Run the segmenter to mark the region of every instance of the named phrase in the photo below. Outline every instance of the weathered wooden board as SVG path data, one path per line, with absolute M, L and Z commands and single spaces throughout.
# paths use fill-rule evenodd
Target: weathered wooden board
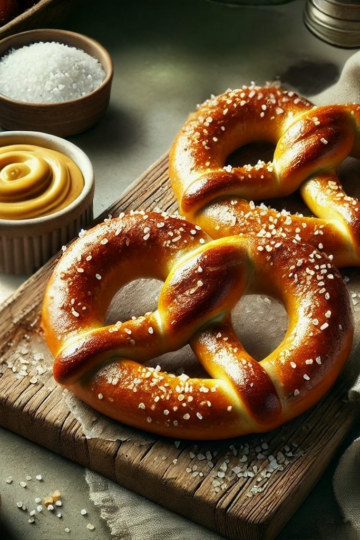
M 346 392 L 344 383 L 340 380 L 329 394 L 314 408 L 302 416 L 279 429 L 262 436 L 249 436 L 222 442 L 198 443 L 172 440 L 146 434 L 124 426 L 118 425 L 119 440 L 106 440 L 98 438 L 86 438 L 84 430 L 67 406 L 62 390 L 54 381 L 51 375 L 52 358 L 43 340 L 40 323 L 41 300 L 47 279 L 54 265 L 53 260 L 23 285 L 2 308 L 0 315 L 0 425 L 116 481 L 120 484 L 231 539 L 250 540 L 269 540 L 275 537 L 320 477 L 340 443 L 348 432 L 354 417 L 354 408 L 345 400 Z M 176 207 L 167 175 L 168 160 L 166 155 L 150 168 L 106 213 L 114 216 L 130 209 L 157 209 L 174 211 Z

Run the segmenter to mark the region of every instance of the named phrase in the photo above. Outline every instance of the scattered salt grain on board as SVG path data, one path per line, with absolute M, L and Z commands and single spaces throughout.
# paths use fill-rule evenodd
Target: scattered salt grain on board
M 100 62 L 82 50 L 62 44 L 53 42 L 39 42 L 17 49 L 10 50 L 8 54 L 2 57 L 0 61 L 0 93 L 15 100 L 34 103 L 50 103 L 67 101 L 83 97 L 98 88 L 104 80 L 106 75 Z

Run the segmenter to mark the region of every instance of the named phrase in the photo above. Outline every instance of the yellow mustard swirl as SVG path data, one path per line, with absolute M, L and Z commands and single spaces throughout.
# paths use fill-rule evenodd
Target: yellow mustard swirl
M 77 165 L 66 155 L 56 151 L 38 146 L 18 144 L 0 147 L 0 219 L 14 220 L 40 217 L 54 213 L 70 205 L 80 194 L 84 187 L 84 180 L 81 172 Z

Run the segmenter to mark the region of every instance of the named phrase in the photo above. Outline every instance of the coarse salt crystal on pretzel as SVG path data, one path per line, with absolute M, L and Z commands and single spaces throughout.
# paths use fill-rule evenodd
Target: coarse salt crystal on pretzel
M 343 367 L 351 347 L 353 332 L 352 312 L 346 287 L 339 273 L 326 256 L 309 246 L 276 239 L 235 236 L 213 241 L 202 231 L 184 220 L 157 213 L 133 213 L 117 219 L 110 219 L 86 232 L 66 250 L 56 267 L 47 287 L 43 308 L 43 325 L 47 342 L 55 358 L 54 375 L 56 380 L 98 411 L 127 424 L 163 435 L 193 439 L 219 439 L 272 429 L 298 415 L 317 402 L 332 385 Z M 277 298 L 285 305 L 289 316 L 289 326 L 283 342 L 266 358 L 259 363 L 247 353 L 235 333 L 231 321 L 231 311 L 245 292 L 264 293 Z M 104 326 L 107 310 L 114 295 L 122 286 L 137 278 L 154 278 L 164 281 L 156 311 L 126 322 Z M 211 378 L 190 378 L 185 375 L 178 376 L 145 366 L 145 362 L 164 353 L 179 349 L 188 343 Z
M 307 242 L 333 256 L 336 266 L 360 265 L 360 202 L 345 193 L 337 176 L 337 168 L 348 155 L 360 158 L 360 105 L 337 105 L 317 107 L 294 92 L 283 90 L 275 86 L 261 87 L 253 86 L 230 90 L 205 102 L 189 118 L 174 141 L 170 154 L 170 176 L 175 194 L 179 202 L 180 212 L 190 221 L 198 224 L 214 238 L 237 234 L 251 234 L 261 237 L 287 237 L 299 242 Z M 256 166 L 233 167 L 225 165 L 227 157 L 237 148 L 256 141 L 267 141 L 276 145 L 273 162 L 259 162 Z M 281 212 L 253 203 L 271 198 L 287 196 L 298 189 L 310 210 L 320 219 Z

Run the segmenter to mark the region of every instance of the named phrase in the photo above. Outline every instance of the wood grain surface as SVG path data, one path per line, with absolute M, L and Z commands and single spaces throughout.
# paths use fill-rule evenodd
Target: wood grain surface
M 118 424 L 119 440 L 112 441 L 99 438 L 86 438 L 84 430 L 67 406 L 62 389 L 54 381 L 51 374 L 52 359 L 43 340 L 40 322 L 40 314 L 43 291 L 54 264 L 54 259 L 30 279 L 4 304 L 0 313 L 0 424 L 5 427 L 115 481 L 124 486 L 233 540 L 270 540 L 274 538 L 301 503 L 320 477 L 351 426 L 355 412 L 351 404 L 347 401 L 345 384 L 340 380 L 318 405 L 297 419 L 280 428 L 265 435 L 248 436 L 220 442 L 201 442 L 177 441 L 144 433 Z M 167 173 L 169 159 L 165 156 L 146 171 L 100 219 L 133 209 L 176 211 L 176 206 Z

